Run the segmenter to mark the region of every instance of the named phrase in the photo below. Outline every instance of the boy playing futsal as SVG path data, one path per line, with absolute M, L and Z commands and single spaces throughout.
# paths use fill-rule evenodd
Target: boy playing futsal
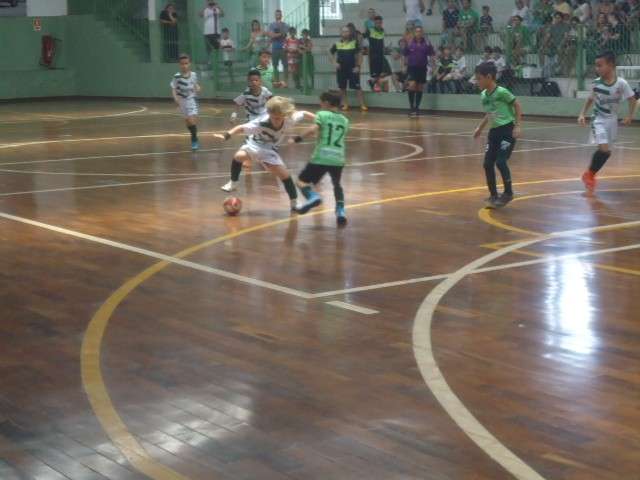
M 475 77 L 482 92 L 481 97 L 484 111 L 487 113 L 474 133 L 474 138 L 478 138 L 486 125 L 490 123 L 484 163 L 487 184 L 490 194 L 487 200 L 487 208 L 497 208 L 505 206 L 513 199 L 513 195 L 511 174 L 507 162 L 515 146 L 516 138 L 520 136 L 520 126 L 522 115 L 522 109 L 515 96 L 507 89 L 496 84 L 497 68 L 494 63 L 485 62 L 477 66 L 475 70 Z M 495 166 L 497 166 L 501 174 L 504 186 L 504 193 L 498 197 L 496 182 Z
M 585 104 L 578 118 L 579 125 L 586 126 L 585 116 L 590 107 L 594 104 L 594 112 L 591 124 L 591 143 L 597 144 L 598 148 L 593 154 L 589 168 L 582 174 L 582 180 L 588 192 L 592 193 L 596 186 L 596 174 L 604 165 L 612 153 L 610 149 L 617 135 L 619 104 L 624 100 L 628 100 L 628 115 L 623 121 L 623 125 L 629 125 L 633 120 L 637 104 L 634 92 L 626 81 L 616 76 L 616 58 L 614 52 L 604 52 L 596 57 L 595 63 L 596 71 L 599 77 L 592 82 L 591 93 Z
M 246 113 L 246 117 L 248 121 L 255 120 L 266 113 L 266 103 L 273 95 L 270 90 L 262 85 L 262 80 L 260 71 L 256 69 L 248 71 L 247 79 L 248 85 L 246 89 L 238 96 L 234 100 L 237 107 L 231 116 L 231 121 L 235 122 L 238 116 L 237 110 L 242 106 Z
M 311 160 L 299 175 L 298 180 L 298 185 L 307 202 L 296 211 L 301 214 L 305 214 L 311 209 L 320 205 L 322 200 L 318 193 L 313 190 L 314 186 L 318 184 L 325 174 L 329 173 L 333 185 L 336 204 L 335 210 L 338 226 L 344 226 L 347 222 L 344 205 L 344 193 L 340 181 L 345 162 L 345 141 L 349 126 L 349 120 L 339 112 L 342 96 L 340 92 L 324 92 L 320 97 L 321 110 L 316 114 L 315 125 L 293 140 L 300 143 L 304 137 L 316 134 L 317 138 L 316 145 Z
M 303 111 L 296 111 L 293 102 L 287 98 L 277 96 L 270 99 L 266 105 L 267 114 L 250 122 L 236 126 L 224 134 L 214 134 L 215 138 L 226 141 L 236 134 L 243 133 L 248 136 L 246 141 L 235 154 L 231 166 L 231 180 L 220 188 L 224 191 L 229 192 L 236 190 L 243 163 L 247 160 L 252 159 L 261 163 L 265 169 L 281 180 L 290 199 L 291 210 L 294 214 L 297 210 L 297 192 L 296 187 L 278 151 L 286 133 L 298 122 L 304 119 L 315 120 L 315 114 Z
M 196 100 L 196 96 L 201 90 L 196 73 L 191 71 L 191 66 L 190 57 L 185 54 L 181 54 L 179 60 L 180 72 L 176 73 L 170 84 L 172 91 L 173 97 L 180 110 L 184 116 L 187 128 L 191 134 L 191 147 L 193 151 L 199 150 L 199 145 L 197 133 L 197 125 L 198 105 Z

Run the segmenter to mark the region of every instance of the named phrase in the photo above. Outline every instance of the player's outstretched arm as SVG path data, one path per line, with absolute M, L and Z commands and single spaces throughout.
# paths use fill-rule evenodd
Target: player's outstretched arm
M 309 137 L 317 135 L 319 131 L 320 126 L 316 124 L 303 131 L 300 135 L 290 138 L 288 142 L 290 144 L 297 143 L 301 143 L 305 139 Z
M 578 123 L 582 126 L 586 126 L 586 115 L 589 110 L 591 107 L 594 101 L 593 97 L 589 97 L 586 101 L 579 115 L 578 119 Z
M 244 130 L 247 125 L 248 124 L 241 124 L 243 125 L 238 125 L 229 130 L 223 134 L 213 134 L 213 138 L 224 141 L 229 140 L 232 136 L 238 134 L 236 133 L 244 132 Z

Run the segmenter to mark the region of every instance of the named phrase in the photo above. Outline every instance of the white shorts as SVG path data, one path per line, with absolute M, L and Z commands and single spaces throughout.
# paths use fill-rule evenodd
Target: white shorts
M 599 145 L 606 144 L 610 145 L 614 143 L 617 137 L 618 123 L 618 118 L 595 118 L 591 124 L 591 128 L 590 143 Z
M 197 116 L 199 112 L 198 111 L 198 106 L 197 102 L 195 98 L 188 98 L 186 99 L 180 99 L 179 104 L 179 108 L 182 113 L 186 117 L 190 117 Z
M 257 161 L 268 165 L 279 166 L 285 166 L 284 162 L 277 151 L 271 149 L 259 147 L 259 146 L 250 143 L 246 143 L 240 147 L 240 150 L 246 152 L 250 156 L 253 161 Z

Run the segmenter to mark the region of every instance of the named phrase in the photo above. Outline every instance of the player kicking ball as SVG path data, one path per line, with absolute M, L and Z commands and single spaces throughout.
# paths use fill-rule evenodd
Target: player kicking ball
M 611 148 L 617 136 L 618 120 L 618 114 L 620 103 L 624 100 L 628 101 L 628 115 L 623 121 L 623 125 L 630 125 L 634 117 L 637 104 L 634 92 L 626 81 L 616 76 L 616 55 L 612 52 L 604 52 L 597 56 L 595 62 L 596 71 L 599 77 L 594 80 L 591 87 L 591 94 L 585 103 L 578 119 L 579 125 L 586 126 L 585 115 L 593 104 L 594 111 L 591 123 L 591 143 L 598 145 L 598 149 L 593 154 L 589 168 L 582 174 L 582 180 L 588 192 L 592 194 L 596 186 L 596 174 L 600 171 L 611 155 Z
M 191 135 L 191 146 L 193 152 L 199 150 L 199 143 L 197 133 L 197 126 L 198 106 L 196 96 L 201 90 L 196 73 L 191 71 L 191 64 L 190 57 L 185 54 L 181 54 L 179 58 L 179 64 L 180 72 L 176 73 L 170 84 L 174 100 L 184 116 L 186 125 Z
M 226 192 L 236 191 L 243 163 L 248 160 L 256 160 L 268 171 L 281 180 L 289 197 L 292 213 L 297 213 L 297 190 L 293 180 L 279 153 L 279 147 L 284 140 L 285 136 L 295 124 L 305 119 L 312 121 L 317 117 L 313 114 L 305 111 L 296 111 L 294 103 L 288 98 L 275 96 L 266 103 L 267 114 L 257 119 L 235 127 L 223 134 L 215 134 L 214 138 L 225 141 L 238 134 L 243 134 L 248 136 L 245 142 L 235 154 L 231 163 L 231 180 L 220 188 Z
M 300 142 L 307 136 L 317 135 L 316 145 L 311 159 L 298 177 L 298 185 L 303 195 L 307 201 L 296 211 L 301 215 L 322 204 L 322 197 L 313 189 L 321 180 L 325 174 L 329 173 L 334 189 L 336 222 L 340 226 L 344 226 L 347 222 L 344 203 L 344 193 L 341 184 L 342 172 L 346 162 L 345 149 L 346 135 L 349 129 L 349 119 L 339 112 L 342 96 L 341 92 L 324 92 L 320 97 L 320 104 L 321 110 L 317 112 L 315 119 L 315 125 L 293 140 L 295 142 Z

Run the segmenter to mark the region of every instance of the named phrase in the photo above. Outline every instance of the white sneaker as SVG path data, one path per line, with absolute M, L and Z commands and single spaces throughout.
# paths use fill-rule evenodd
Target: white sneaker
M 230 181 L 220 188 L 222 189 L 221 190 L 228 192 L 231 192 L 236 190 L 237 188 L 237 183 L 239 182 Z

